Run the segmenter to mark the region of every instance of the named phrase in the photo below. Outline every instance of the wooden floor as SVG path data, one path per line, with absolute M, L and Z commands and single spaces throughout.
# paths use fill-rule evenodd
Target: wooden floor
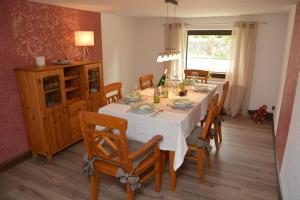
M 178 171 L 177 187 L 175 192 L 169 191 L 169 178 L 168 173 L 165 173 L 162 180 L 162 191 L 158 194 L 154 190 L 153 180 L 143 186 L 142 190 L 136 193 L 136 199 L 156 199 L 173 200 L 186 199 L 190 200 L 195 199 L 212 200 L 214 199 L 225 200 L 243 199 L 241 200 L 251 199 L 274 200 L 278 199 L 278 188 L 277 184 L 272 137 L 272 124 L 257 125 L 246 118 L 239 117 L 234 119 L 227 119 L 223 126 L 223 141 L 219 153 L 212 151 L 212 168 L 205 171 L 207 181 L 204 185 L 200 185 L 197 175 L 196 168 L 196 164 L 192 162 L 186 162 Z M 89 195 L 89 179 L 82 172 L 82 158 L 84 151 L 82 141 L 65 150 L 54 157 L 54 164 L 47 164 L 43 158 L 31 159 L 26 161 L 7 171 L 0 174 L 0 199 L 26 199 L 30 200 L 41 199 L 61 200 L 74 199 L 88 199 Z M 102 175 L 100 178 L 100 190 L 99 199 L 105 200 L 114 199 L 125 199 L 125 189 L 118 179 Z

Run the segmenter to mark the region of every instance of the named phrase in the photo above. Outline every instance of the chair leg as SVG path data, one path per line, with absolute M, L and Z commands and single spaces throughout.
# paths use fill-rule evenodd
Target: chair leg
M 218 132 L 220 140 L 220 144 L 222 141 L 222 135 L 221 126 L 221 122 L 218 126 Z
M 134 198 L 134 193 L 131 189 L 130 183 L 128 182 L 126 183 L 127 195 L 127 200 L 133 200 Z
M 160 151 L 161 153 L 161 174 L 162 176 L 165 172 L 166 162 L 166 158 L 167 152 L 165 151 Z
M 205 156 L 206 164 L 208 168 L 211 168 L 211 163 L 210 152 L 206 150 L 205 151 Z
M 98 196 L 99 184 L 99 172 L 96 172 L 95 170 L 94 176 L 91 176 L 91 199 L 93 200 L 97 200 Z
M 161 184 L 161 161 L 160 159 L 162 158 L 158 158 L 154 165 L 155 171 L 156 171 L 155 176 L 155 190 L 156 192 L 160 192 Z
M 204 150 L 202 148 L 198 148 L 197 151 L 197 155 L 198 163 L 197 161 L 198 170 L 198 174 L 200 181 L 200 183 L 205 183 L 205 178 L 203 172 L 203 164 L 204 154 Z
M 214 140 L 216 149 L 218 152 L 219 148 L 218 135 L 218 132 L 217 130 L 214 136 Z
M 210 153 L 207 149 L 203 150 L 205 151 L 205 156 L 206 164 L 208 168 L 211 168 L 211 164 Z M 210 140 L 208 137 L 207 141 L 210 145 Z

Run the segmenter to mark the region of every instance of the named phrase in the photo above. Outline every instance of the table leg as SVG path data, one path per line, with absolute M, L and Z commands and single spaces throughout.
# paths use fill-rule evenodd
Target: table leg
M 165 172 L 166 162 L 167 151 L 160 150 L 162 151 L 160 151 L 161 153 L 161 175 L 163 176 Z
M 174 164 L 174 158 L 175 152 L 173 151 L 169 151 L 169 166 L 170 182 L 170 190 L 173 191 L 175 190 L 176 186 L 176 173 L 174 169 L 173 162 Z

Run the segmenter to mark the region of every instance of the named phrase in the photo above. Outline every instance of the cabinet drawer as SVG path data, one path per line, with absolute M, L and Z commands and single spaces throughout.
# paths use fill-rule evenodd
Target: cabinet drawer
M 82 101 L 75 102 L 69 105 L 68 106 L 68 113 L 70 118 L 72 118 L 74 116 L 78 117 L 76 116 L 78 116 L 78 112 L 83 110 L 87 110 L 87 102 L 86 100 L 82 100 Z

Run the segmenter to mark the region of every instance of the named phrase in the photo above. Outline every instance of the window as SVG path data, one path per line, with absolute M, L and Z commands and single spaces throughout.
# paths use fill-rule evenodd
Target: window
M 230 63 L 229 61 L 230 55 L 231 33 L 233 32 L 230 30 L 188 30 L 187 55 L 187 69 L 197 69 L 210 71 L 216 74 L 225 74 Z

